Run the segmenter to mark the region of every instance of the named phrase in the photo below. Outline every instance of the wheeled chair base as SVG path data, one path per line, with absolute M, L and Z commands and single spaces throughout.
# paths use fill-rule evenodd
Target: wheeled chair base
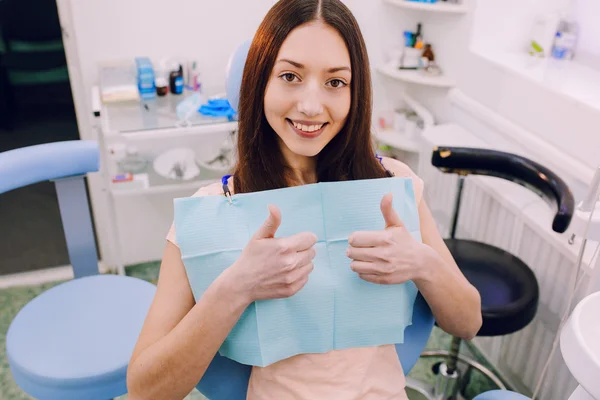
M 480 363 L 467 356 L 461 355 L 457 355 L 458 362 L 466 366 L 465 374 L 461 374 L 459 369 L 456 369 L 453 374 L 448 372 L 445 360 L 440 365 L 435 386 L 427 384 L 409 377 L 407 380 L 407 388 L 412 390 L 418 393 L 428 400 L 458 400 L 462 399 L 466 388 L 470 380 L 470 375 L 473 369 L 477 370 L 485 376 L 497 386 L 501 390 L 507 389 L 500 379 L 491 371 Z M 424 351 L 421 356 L 426 358 L 433 357 L 448 358 L 451 352 L 444 350 Z

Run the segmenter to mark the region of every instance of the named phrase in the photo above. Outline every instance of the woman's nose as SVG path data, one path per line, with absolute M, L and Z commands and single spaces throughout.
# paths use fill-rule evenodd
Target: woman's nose
M 322 100 L 320 97 L 320 89 L 318 84 L 313 83 L 306 85 L 306 89 L 302 91 L 301 97 L 298 102 L 298 111 L 310 117 L 316 116 L 322 113 L 324 109 Z

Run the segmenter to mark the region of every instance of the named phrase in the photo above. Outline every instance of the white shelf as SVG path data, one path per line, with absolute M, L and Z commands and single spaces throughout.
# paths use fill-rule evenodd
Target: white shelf
M 175 137 L 196 136 L 204 134 L 209 134 L 217 132 L 233 131 L 237 130 L 238 123 L 236 120 L 231 122 L 223 122 L 199 125 L 188 126 L 170 127 L 151 129 L 133 130 L 129 132 L 122 132 L 105 130 L 104 136 L 108 140 L 115 139 L 119 140 L 125 138 L 129 140 L 133 140 L 142 141 L 152 139 L 170 138 Z
M 542 87 L 568 99 L 572 99 L 596 110 L 600 110 L 600 71 L 571 61 L 548 59 L 538 59 L 525 54 L 521 54 L 505 52 L 494 52 L 475 49 L 476 54 L 510 72 L 515 73 L 532 82 Z
M 439 1 L 435 3 L 427 3 L 414 1 L 398 0 L 385 0 L 387 3 L 401 8 L 440 13 L 463 14 L 467 12 L 468 8 L 463 4 L 456 4 Z
M 380 131 L 375 133 L 375 138 L 380 144 L 387 145 L 395 149 L 409 152 L 418 153 L 420 150 L 420 144 L 418 140 L 410 138 L 399 132 L 395 131 Z
M 119 189 L 114 187 L 120 184 L 112 184 L 111 191 L 114 197 L 121 197 L 156 194 L 165 194 L 183 191 L 193 192 L 201 188 L 201 187 L 209 185 L 219 181 L 219 179 L 207 179 L 207 180 L 188 182 L 189 183 L 171 184 L 141 188 L 125 188 Z
M 391 78 L 409 83 L 433 87 L 444 88 L 450 88 L 456 85 L 454 81 L 445 75 L 434 76 L 436 75 L 430 75 L 423 71 L 419 70 L 400 70 L 392 64 L 386 64 L 375 69 L 380 73 Z

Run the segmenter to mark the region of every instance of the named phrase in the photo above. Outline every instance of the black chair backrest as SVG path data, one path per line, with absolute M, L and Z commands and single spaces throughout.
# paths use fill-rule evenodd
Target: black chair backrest
M 575 204 L 573 195 L 567 184 L 558 176 L 546 167 L 524 157 L 509 153 L 486 149 L 458 147 L 436 147 L 432 155 L 432 165 L 447 173 L 454 173 L 465 176 L 470 174 L 491 176 L 505 179 L 514 182 L 531 190 L 540 196 L 555 212 L 552 228 L 555 232 L 561 233 L 565 232 L 571 221 L 574 212 Z
M 4 39 L 9 47 L 11 41 L 39 42 L 44 42 L 62 39 L 62 35 L 56 2 L 56 0 L 0 0 L 0 25 Z

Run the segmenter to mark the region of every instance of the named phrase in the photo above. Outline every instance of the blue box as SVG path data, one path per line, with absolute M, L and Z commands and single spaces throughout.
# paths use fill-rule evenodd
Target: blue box
M 156 97 L 156 93 L 155 78 L 153 67 L 151 62 L 148 57 L 136 57 L 135 60 L 137 76 L 137 83 L 140 96 L 143 99 L 152 99 Z
M 154 73 L 152 64 L 149 58 L 147 57 L 136 57 L 135 60 L 136 68 L 138 77 L 145 76 L 154 78 Z

